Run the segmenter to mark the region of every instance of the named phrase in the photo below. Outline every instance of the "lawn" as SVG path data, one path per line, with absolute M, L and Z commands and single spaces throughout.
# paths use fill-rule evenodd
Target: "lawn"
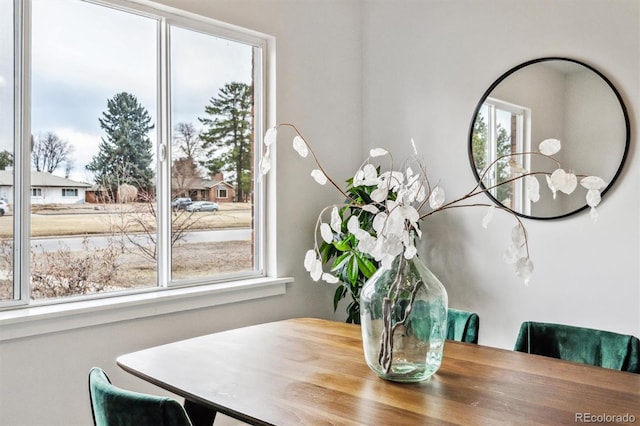
M 46 206 L 34 206 L 31 216 L 31 237 L 111 234 L 116 229 L 122 229 L 126 224 L 126 229 L 130 232 L 143 232 L 143 226 L 155 227 L 155 215 L 147 212 L 147 205 L 134 203 L 125 205 L 95 205 L 87 204 L 66 206 L 62 205 Z M 246 227 L 251 226 L 251 205 L 246 203 L 222 203 L 218 212 L 196 212 L 192 213 L 184 211 L 174 212 L 172 216 L 173 224 L 188 223 L 189 229 L 197 230 L 236 227 Z M 13 215 L 0 217 L 0 239 L 13 236 Z
M 32 293 L 32 297 L 41 298 L 108 291 L 155 285 L 157 269 L 155 262 L 134 250 L 100 251 L 91 249 L 71 252 L 62 249 L 54 252 L 33 252 L 31 256 L 32 279 L 36 276 L 42 278 L 54 277 L 49 284 L 44 283 L 45 288 L 31 281 L 39 290 Z M 148 212 L 148 205 L 140 204 L 103 206 L 90 205 L 72 206 L 38 206 L 31 212 L 31 237 L 58 237 L 79 235 L 119 235 L 122 230 L 129 234 L 147 231 L 155 233 L 155 215 Z M 225 241 L 188 244 L 178 243 L 173 247 L 172 267 L 173 279 L 194 278 L 253 270 L 253 247 L 251 241 Z M 172 213 L 172 227 L 183 231 L 241 227 L 250 227 L 252 222 L 251 204 L 239 203 L 221 204 L 218 212 L 192 212 L 181 211 Z M 0 247 L 9 248 L 13 231 L 13 215 L 0 216 L 0 240 Z M 0 279 L 0 301 L 12 297 L 12 279 Z M 11 251 L 0 250 L 0 269 L 11 269 Z M 76 288 L 63 290 L 58 283 L 70 283 L 78 280 Z M 85 279 L 75 280 L 84 273 L 88 274 Z

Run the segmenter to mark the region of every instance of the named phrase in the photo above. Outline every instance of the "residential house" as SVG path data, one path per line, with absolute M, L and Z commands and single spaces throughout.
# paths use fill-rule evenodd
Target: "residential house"
M 272 35 L 277 39 L 276 66 L 268 79 L 276 91 L 265 103 L 277 109 L 277 119 L 294 123 L 307 134 L 332 175 L 349 177 L 370 149 L 379 146 L 407 153 L 413 137 L 435 183 L 443 185 L 449 194 L 461 194 L 475 183 L 468 159 L 468 135 L 475 105 L 490 85 L 507 70 L 530 59 L 553 56 L 578 58 L 597 67 L 614 81 L 631 114 L 632 145 L 640 132 L 640 1 L 634 0 L 413 0 L 292 1 L 288 0 L 157 0 L 161 4 Z M 307 176 L 310 169 L 287 144 L 285 135 L 278 143 L 275 182 L 269 189 L 275 194 L 268 208 L 274 226 L 268 230 L 271 274 L 293 279 L 281 293 L 240 298 L 225 287 L 222 292 L 188 295 L 168 290 L 157 302 L 117 304 L 105 299 L 98 308 L 50 307 L 40 322 L 33 307 L 28 317 L 17 318 L 12 311 L 0 312 L 0 423 L 8 425 L 91 424 L 87 388 L 87 373 L 94 364 L 107 369 L 114 382 L 125 388 L 157 394 L 165 392 L 122 371 L 114 362 L 119 355 L 156 345 L 251 324 L 302 316 L 344 320 L 342 306 L 335 313 L 332 303 L 335 287 L 312 282 L 303 266 L 304 253 L 313 245 L 312 229 L 320 209 L 336 198 Z M 479 344 L 512 349 L 522 320 L 551 321 L 640 335 L 640 167 L 640 149 L 631 149 L 622 176 L 599 208 L 601 217 L 594 226 L 586 213 L 555 221 L 526 220 L 536 271 L 526 288 L 499 259 L 509 241 L 503 229 L 513 227 L 512 218 L 497 214 L 487 230 L 480 226 L 484 213 L 476 209 L 454 209 L 424 221 L 422 250 L 431 269 L 447 287 L 450 305 L 480 313 L 482 320 Z M 6 337 L 18 331 L 21 337 Z
M 85 194 L 87 190 L 92 185 L 85 183 L 79 182 L 57 176 L 44 172 L 34 172 L 31 172 L 30 200 L 32 204 L 81 204 L 85 202 Z M 10 170 L 2 170 L 0 173 L 0 197 L 5 198 L 11 205 L 13 202 L 13 185 L 14 173 Z
M 235 202 L 235 186 L 225 180 L 223 175 L 220 171 L 210 178 L 174 178 L 172 182 L 172 187 L 175 192 L 174 196 L 180 196 L 189 197 L 195 201 Z

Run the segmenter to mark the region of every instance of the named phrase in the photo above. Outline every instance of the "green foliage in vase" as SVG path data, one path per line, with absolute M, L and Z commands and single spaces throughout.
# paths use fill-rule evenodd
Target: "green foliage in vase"
M 331 271 L 340 281 L 334 294 L 334 310 L 337 310 L 340 301 L 350 295 L 351 299 L 346 309 L 348 323 L 360 324 L 360 292 L 365 282 L 377 271 L 379 264 L 372 256 L 358 250 L 358 241 L 354 235 L 347 230 L 347 220 L 343 220 L 340 233 L 334 233 L 334 239 L 331 243 L 323 242 L 320 247 L 320 253 L 324 264 L 331 263 Z M 349 196 L 344 205 L 339 211 L 341 218 L 347 218 L 355 214 L 359 219 L 361 228 L 375 235 L 372 224 L 375 215 L 356 206 L 375 203 L 370 198 L 370 193 L 378 187 L 374 185 L 353 187 L 353 177 L 347 181 L 346 191 Z

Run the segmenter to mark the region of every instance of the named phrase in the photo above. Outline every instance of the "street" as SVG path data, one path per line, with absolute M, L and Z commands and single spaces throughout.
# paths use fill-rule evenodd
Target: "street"
M 251 240 L 252 228 L 230 228 L 210 231 L 198 231 L 188 232 L 185 237 L 184 242 L 190 243 L 217 242 L 239 240 Z M 68 247 L 73 251 L 82 250 L 83 237 L 52 237 L 48 238 L 31 239 L 31 244 L 32 248 L 36 247 L 44 249 L 47 252 L 58 250 L 62 247 Z M 89 241 L 89 249 L 102 248 L 107 248 L 109 236 L 100 235 L 102 236 L 91 236 L 87 237 Z

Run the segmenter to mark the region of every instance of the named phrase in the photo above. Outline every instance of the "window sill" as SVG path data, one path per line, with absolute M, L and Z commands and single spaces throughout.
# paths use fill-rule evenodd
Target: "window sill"
M 218 284 L 204 285 L 105 298 L 12 310 L 0 312 L 0 341 L 8 340 L 122 321 L 238 302 L 286 294 L 286 284 L 292 282 L 292 278 L 261 278 Z

